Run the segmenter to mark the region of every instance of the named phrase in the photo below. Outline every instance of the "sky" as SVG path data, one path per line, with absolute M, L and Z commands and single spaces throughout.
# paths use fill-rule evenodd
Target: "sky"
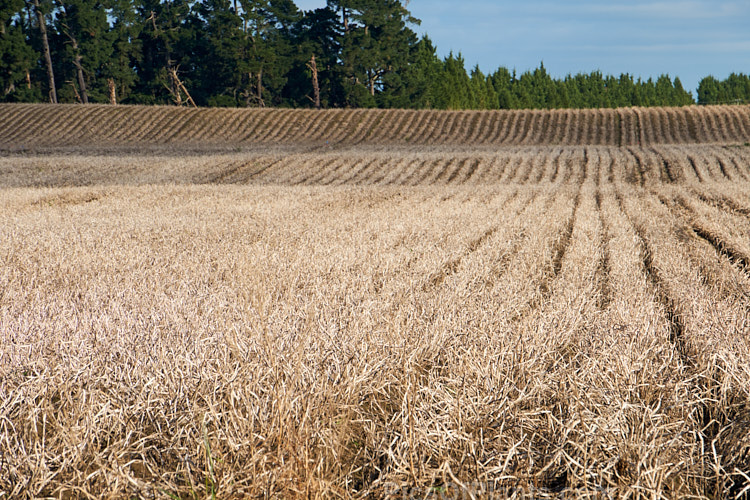
M 539 67 L 541 61 L 553 77 L 561 78 L 568 74 L 585 73 L 598 70 L 605 74 L 629 73 L 635 77 L 656 78 L 662 74 L 679 77 L 687 90 L 694 92 L 703 77 L 711 75 L 724 80 L 731 72 L 750 74 L 750 1 L 698 0 L 652 0 L 588 0 L 552 1 L 546 0 L 411 0 L 407 7 L 422 23 L 411 28 L 420 35 L 427 34 L 437 47 L 439 57 L 444 57 L 451 51 L 463 54 L 468 71 L 476 65 L 486 74 L 502 66 L 522 72 Z M 325 6 L 325 0 L 295 0 L 300 9 L 307 10 Z

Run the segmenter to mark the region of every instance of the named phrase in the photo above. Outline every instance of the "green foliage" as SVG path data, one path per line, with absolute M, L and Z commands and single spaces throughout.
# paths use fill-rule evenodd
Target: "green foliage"
M 426 35 L 420 40 L 411 28 L 419 23 L 400 0 L 328 0 L 327 7 L 303 12 L 290 0 L 39 0 L 39 11 L 46 16 L 59 101 L 75 102 L 84 88 L 90 102 L 109 102 L 109 81 L 114 82 L 119 103 L 170 104 L 186 101 L 185 89 L 199 106 L 270 106 L 309 107 L 313 105 L 313 77 L 310 61 L 315 56 L 322 107 L 355 107 L 461 109 L 533 109 L 641 106 L 681 106 L 695 103 L 691 94 L 684 89 L 680 80 L 664 75 L 643 81 L 625 73 L 617 77 L 597 72 L 553 78 L 543 65 L 521 74 L 502 67 L 487 75 L 477 66 L 468 71 L 461 53 L 439 58 L 434 44 Z M 33 0 L 6 0 L 0 4 L 0 101 L 41 101 L 48 87 L 37 18 L 25 10 Z M 698 89 L 699 104 L 750 102 L 750 80 L 746 75 L 734 74 L 723 82 L 707 76 Z
M 27 28 L 23 23 L 23 0 L 5 0 L 0 6 L 0 101 L 15 102 L 23 102 L 41 100 L 40 86 L 31 84 L 31 73 L 35 67 L 38 56 L 33 48 L 27 40 Z
M 340 52 L 341 33 L 336 13 L 328 7 L 302 13 L 300 18 L 291 26 L 290 37 L 293 51 L 290 57 L 290 65 L 285 86 L 282 92 L 282 98 L 285 105 L 294 106 L 303 106 L 312 105 L 313 99 L 312 72 L 307 64 L 315 54 L 322 107 L 330 107 L 339 103 L 343 95 L 342 73 L 338 64 L 338 56 Z
M 726 80 L 720 81 L 713 76 L 709 76 L 701 80 L 697 91 L 698 97 L 698 103 L 703 105 L 720 104 L 746 104 L 750 103 L 750 76 L 740 73 L 732 73 Z

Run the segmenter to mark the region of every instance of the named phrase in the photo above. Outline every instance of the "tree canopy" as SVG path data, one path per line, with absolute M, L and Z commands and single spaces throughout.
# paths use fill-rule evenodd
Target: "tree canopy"
M 691 94 L 684 89 L 679 79 L 664 75 L 643 81 L 630 75 L 606 76 L 598 72 L 552 78 L 544 66 L 522 73 L 502 67 L 487 75 L 478 67 L 467 70 L 461 53 L 440 58 L 432 41 L 426 35 L 420 38 L 414 30 L 419 23 L 400 0 L 329 0 L 326 7 L 303 12 L 290 0 L 5 0 L 0 7 L 0 101 L 165 104 L 210 106 L 353 107 L 460 109 L 521 109 L 619 107 L 624 106 L 681 106 L 695 103 Z M 698 88 L 698 103 L 750 102 L 750 78 L 733 74 L 724 82 L 708 76 Z

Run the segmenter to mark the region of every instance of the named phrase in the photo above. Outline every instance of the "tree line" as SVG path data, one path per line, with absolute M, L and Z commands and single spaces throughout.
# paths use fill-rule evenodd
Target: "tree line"
M 543 66 L 520 74 L 502 67 L 487 76 L 477 67 L 468 72 L 461 54 L 438 58 L 436 48 L 428 36 L 418 37 L 412 28 L 419 24 L 400 0 L 328 0 L 326 7 L 303 12 L 290 0 L 4 0 L 0 5 L 0 102 L 33 102 L 167 104 L 202 106 L 355 107 L 457 109 L 506 109 L 583 108 L 634 106 L 681 106 L 695 103 L 680 81 L 665 75 L 644 81 L 625 74 L 615 77 L 595 72 L 554 79 Z M 732 75 L 726 82 L 706 77 L 698 90 L 698 103 L 729 102 L 750 99 L 750 82 L 745 75 Z

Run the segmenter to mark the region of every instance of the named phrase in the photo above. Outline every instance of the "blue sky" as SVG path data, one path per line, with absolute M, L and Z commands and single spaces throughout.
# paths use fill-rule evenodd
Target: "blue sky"
M 636 77 L 655 78 L 664 73 L 679 77 L 687 90 L 695 91 L 701 78 L 711 74 L 723 80 L 732 72 L 750 73 L 750 1 L 696 0 L 658 0 L 654 1 L 588 0 L 556 1 L 540 0 L 506 1 L 476 0 L 411 0 L 408 6 L 414 16 L 422 20 L 422 24 L 412 28 L 419 34 L 428 34 L 436 45 L 440 56 L 445 56 L 452 50 L 463 54 L 468 69 L 477 64 L 487 74 L 501 65 L 521 72 L 538 67 L 541 60 L 554 77 L 599 70 L 606 74 L 630 73 Z M 324 6 L 326 0 L 295 0 L 298 7 L 306 10 Z

